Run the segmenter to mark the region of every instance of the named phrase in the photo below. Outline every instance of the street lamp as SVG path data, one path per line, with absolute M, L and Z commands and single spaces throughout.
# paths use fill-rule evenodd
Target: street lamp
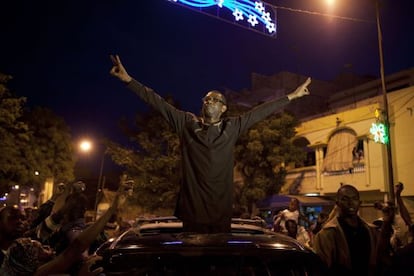
M 98 210 L 99 197 L 102 191 L 104 184 L 104 179 L 103 172 L 105 160 L 105 151 L 104 151 L 101 158 L 100 163 L 99 173 L 97 185 L 97 190 L 95 195 L 94 212 L 94 218 L 96 221 L 97 217 Z M 84 139 L 79 143 L 79 147 L 82 152 L 89 152 L 94 149 L 93 148 L 93 143 L 88 139 Z
M 103 171 L 105 158 L 105 151 L 102 155 L 100 164 L 100 168 L 98 180 L 97 190 L 95 198 L 94 210 L 95 212 L 95 220 L 97 219 L 98 209 L 99 197 L 103 189 L 104 183 Z
M 388 139 L 387 143 L 385 143 L 387 155 L 387 164 L 389 197 L 389 201 L 395 202 L 394 183 L 393 167 L 391 146 L 390 127 L 389 118 L 388 101 L 386 87 L 385 83 L 384 66 L 383 50 L 382 41 L 382 33 L 380 15 L 380 5 L 379 0 L 372 0 L 375 1 L 375 10 L 377 33 L 378 41 L 378 45 L 380 68 L 380 75 L 384 108 L 383 112 L 383 116 L 384 124 L 386 128 Z M 273 5 L 272 6 L 276 9 L 282 9 L 290 11 L 323 16 L 328 16 L 334 18 L 346 20 L 350 20 L 356 22 L 367 22 L 366 20 L 358 19 L 359 18 L 346 17 L 334 15 L 295 9 Z M 336 1 L 337 0 L 326 0 L 326 4 L 331 12 Z
M 80 141 L 79 147 L 82 152 L 90 152 L 92 149 L 92 142 L 89 140 L 85 140 L 87 139 Z
M 386 134 L 388 138 L 385 144 L 386 147 L 387 157 L 388 189 L 389 201 L 395 202 L 395 198 L 394 187 L 393 182 L 394 182 L 392 157 L 391 146 L 390 127 L 389 118 L 388 101 L 385 81 L 383 49 L 382 33 L 380 15 L 380 5 L 379 0 L 375 0 L 375 9 L 376 23 L 378 43 L 379 60 L 381 87 L 382 92 L 384 109 L 383 112 L 383 117 L 385 128 Z M 333 0 L 329 0 L 329 5 L 333 5 Z
M 383 101 L 384 108 L 383 113 L 383 119 L 385 127 L 386 134 L 388 139 L 385 144 L 386 148 L 387 158 L 388 188 L 389 201 L 395 202 L 394 183 L 393 166 L 391 146 L 390 128 L 389 117 L 388 102 L 386 86 L 385 81 L 385 77 L 383 49 L 383 44 L 381 23 L 380 12 L 380 0 L 375 0 L 375 9 L 376 23 L 378 43 L 379 61 L 381 86 Z M 329 4 L 331 5 L 333 0 L 331 0 Z

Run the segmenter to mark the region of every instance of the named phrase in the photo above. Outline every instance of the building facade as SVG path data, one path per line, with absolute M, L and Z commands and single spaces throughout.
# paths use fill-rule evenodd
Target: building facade
M 287 106 L 285 110 L 295 114 L 302 123 L 296 128 L 297 134 L 293 142 L 307 151 L 308 159 L 302 164 L 286 164 L 287 173 L 286 182 L 280 194 L 297 195 L 314 195 L 334 199 L 339 186 L 344 183 L 354 185 L 361 193 L 362 202 L 361 215 L 368 220 L 373 220 L 381 215 L 373 206 L 374 201 L 387 201 L 390 186 L 388 171 L 392 167 L 394 183 L 403 182 L 405 186 L 402 196 L 412 216 L 414 217 L 414 149 L 411 144 L 414 137 L 414 68 L 390 75 L 385 78 L 387 93 L 390 144 L 392 160 L 388 160 L 386 145 L 376 142 L 375 137 L 371 132 L 374 124 L 383 122 L 384 116 L 384 95 L 381 89 L 381 80 L 370 77 L 361 77 L 345 74 L 332 82 L 327 82 L 313 79 L 310 87 L 311 95 Z M 282 72 L 271 76 L 252 74 L 252 89 L 235 93 L 227 91 L 226 96 L 235 104 L 250 107 L 275 97 L 286 95 L 304 81 L 306 77 L 287 72 Z
M 333 198 L 342 183 L 352 184 L 360 191 L 364 207 L 372 207 L 372 203 L 379 200 L 387 201 L 390 187 L 388 171 L 392 168 L 394 183 L 401 182 L 405 184 L 402 196 L 409 210 L 413 215 L 414 181 L 414 149 L 411 144 L 414 137 L 414 69 L 404 71 L 386 77 L 389 124 L 389 134 L 392 160 L 388 160 L 386 145 L 375 141 L 381 134 L 375 126 L 383 121 L 384 103 L 384 96 L 380 91 L 379 79 L 336 93 L 328 99 L 329 112 L 310 118 L 303 118 L 297 132 L 295 143 L 304 147 L 311 159 L 307 165 L 289 164 L 286 185 L 282 188 L 282 193 L 290 193 L 295 192 L 302 195 L 317 195 Z M 372 218 L 378 215 L 372 208 L 362 208 L 365 217 Z

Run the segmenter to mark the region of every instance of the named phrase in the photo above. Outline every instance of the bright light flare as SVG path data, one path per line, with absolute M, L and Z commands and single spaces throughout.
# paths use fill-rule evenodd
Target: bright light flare
M 92 143 L 88 140 L 82 140 L 79 145 L 80 150 L 83 152 L 90 152 L 92 148 Z
M 336 0 L 325 0 L 325 3 L 327 12 L 332 14 L 334 11 L 336 4 Z

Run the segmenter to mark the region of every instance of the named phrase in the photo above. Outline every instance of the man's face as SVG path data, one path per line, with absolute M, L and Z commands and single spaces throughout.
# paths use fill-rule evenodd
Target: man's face
M 226 106 L 224 98 L 222 94 L 217 92 L 209 92 L 203 99 L 203 103 L 202 112 L 205 117 L 212 118 L 218 118 L 225 112 L 227 107 Z
M 337 201 L 336 203 L 339 208 L 340 215 L 343 216 L 352 216 L 357 215 L 361 202 L 360 199 L 359 194 L 356 190 L 348 188 L 342 188 L 338 193 L 337 197 Z
M 0 232 L 6 237 L 10 239 L 14 239 L 21 236 L 23 233 L 25 229 L 24 224 L 24 220 L 25 218 L 23 214 L 18 208 L 14 208 L 6 207 L 0 215 Z

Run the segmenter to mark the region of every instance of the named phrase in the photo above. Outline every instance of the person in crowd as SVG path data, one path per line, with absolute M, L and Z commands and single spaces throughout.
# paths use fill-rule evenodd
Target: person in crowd
M 311 229 L 310 229 L 313 235 L 316 235 L 320 230 L 323 226 L 326 221 L 328 220 L 329 214 L 325 212 L 320 212 L 318 216 L 314 225 L 312 225 Z
M 32 207 L 25 207 L 23 211 L 24 212 L 25 220 L 25 221 L 27 225 L 27 229 L 31 229 L 30 228 L 32 224 L 32 223 L 37 216 L 37 209 Z
M 365 222 L 358 214 L 361 203 L 359 192 L 353 185 L 344 184 L 338 189 L 336 197 L 336 210 L 337 214 L 325 223 L 321 230 L 315 236 L 313 242 L 312 247 L 329 269 L 329 275 L 375 275 L 384 268 L 382 268 L 383 260 L 389 257 L 389 243 L 391 219 L 387 214 L 384 214 L 384 223 L 380 232 L 375 225 Z
M 51 198 L 40 206 L 38 217 L 34 221 L 30 230 L 26 232 L 24 236 L 27 237 L 38 240 L 43 243 L 50 243 L 52 235 L 56 236 L 56 232 L 60 230 L 64 218 L 68 219 L 72 218 L 75 214 L 80 212 L 80 210 L 86 210 L 86 204 L 87 198 L 83 192 L 86 186 L 82 181 L 77 181 L 71 184 L 67 184 L 59 183 Z
M 401 181 L 395 185 L 395 195 L 399 214 L 404 222 L 408 233 L 406 236 L 407 239 L 405 240 L 407 243 L 410 242 L 410 238 L 412 237 L 412 233 L 409 228 L 413 225 L 412 220 L 408 210 L 401 196 L 401 194 L 404 189 L 404 185 Z
M 63 183 L 59 183 L 56 188 L 51 197 L 45 202 L 41 204 L 34 217 L 30 224 L 29 229 L 24 233 L 24 237 L 29 237 L 44 242 L 53 232 L 59 224 L 58 219 L 59 218 L 58 211 L 63 207 L 67 197 L 70 192 L 70 187 Z M 55 217 L 55 222 L 51 219 Z
M 294 220 L 298 224 L 300 223 L 300 219 L 307 222 L 308 221 L 306 217 L 302 214 L 300 212 L 299 205 L 299 201 L 297 198 L 293 197 L 290 200 L 288 208 L 285 209 L 279 212 L 274 218 L 274 220 L 273 231 L 278 232 L 280 232 L 286 234 L 287 230 L 285 226 L 285 222 L 290 219 L 290 220 Z
M 412 220 L 408 210 L 401 196 L 401 194 L 404 189 L 404 184 L 401 182 L 399 182 L 399 183 L 395 185 L 395 195 L 396 199 L 400 214 L 402 218 L 406 224 L 411 226 L 412 224 Z
M 33 220 L 30 228 L 33 229 L 35 228 L 51 214 L 54 207 L 57 199 L 66 193 L 66 196 L 69 189 L 67 189 L 65 184 L 63 183 L 58 183 L 60 184 L 56 185 L 56 189 L 52 195 L 47 201 L 40 205 L 37 215 Z
M 208 92 L 202 100 L 201 118 L 191 113 L 178 110 L 162 98 L 152 89 L 140 83 L 129 75 L 122 64 L 118 55 L 114 56 L 110 55 L 113 65 L 109 73 L 123 82 L 145 102 L 159 112 L 179 136 L 181 141 L 182 167 L 182 181 L 174 215 L 183 220 L 183 231 L 203 233 L 230 232 L 233 200 L 233 174 L 234 158 L 233 153 L 235 144 L 241 134 L 258 122 L 264 119 L 285 106 L 293 100 L 309 94 L 308 86 L 311 82 L 310 77 L 293 92 L 282 98 L 264 103 L 244 114 L 237 117 L 222 117 L 228 108 L 226 99 L 223 94 L 216 90 Z
M 0 250 L 1 248 L 0 255 L 0 266 L 3 261 L 7 250 L 10 246 L 14 240 L 22 236 L 25 230 L 25 226 L 24 222 L 25 218 L 23 214 L 20 209 L 15 206 L 4 206 L 0 208 Z
M 318 215 L 315 222 L 309 227 L 309 234 L 311 242 L 310 243 L 311 248 L 313 245 L 313 241 L 316 234 L 321 230 L 323 226 L 327 221 L 329 217 L 329 213 L 323 211 L 318 214 Z
M 401 197 L 401 193 L 404 189 L 404 185 L 400 182 L 394 186 L 395 196 L 398 207 L 398 209 L 393 202 L 388 202 L 384 203 L 380 202 L 375 202 L 374 205 L 375 208 L 382 211 L 386 210 L 391 213 L 390 215 L 392 218 L 392 234 L 390 242 L 394 251 L 400 247 L 404 246 L 408 244 L 410 235 L 409 228 L 412 223 L 411 218 L 407 209 Z M 383 222 L 383 218 L 381 217 L 374 221 L 377 226 L 381 226 Z
M 407 244 L 403 246 L 398 248 L 394 253 L 391 260 L 391 264 L 385 275 L 394 276 L 408 276 L 413 274 L 412 267 L 413 269 L 414 253 L 414 224 L 411 224 L 409 228 L 410 240 Z
M 75 191 L 70 194 L 67 198 L 65 202 L 64 208 L 61 209 L 61 219 L 59 223 L 60 227 L 48 238 L 48 243 L 55 250 L 57 254 L 61 253 L 75 238 L 82 231 L 86 228 L 85 214 L 87 209 L 88 204 L 88 200 L 86 195 L 81 191 Z
M 406 238 L 406 243 L 397 248 L 393 248 L 394 250 L 393 254 L 390 268 L 388 270 L 386 275 L 395 276 L 405 276 L 412 275 L 412 269 L 414 258 L 414 225 L 411 218 L 410 214 L 401 197 L 401 193 L 404 189 L 404 184 L 400 182 L 395 186 L 395 196 L 399 210 L 399 213 L 402 219 L 408 227 L 408 232 Z M 394 232 L 393 235 L 395 234 L 395 227 L 393 227 Z
M 20 238 L 15 240 L 8 249 L 3 263 L 0 269 L 0 275 L 10 276 L 35 275 L 33 276 L 54 275 L 68 273 L 76 263 L 83 259 L 83 253 L 103 230 L 111 217 L 125 201 L 129 187 L 121 184 L 111 205 L 107 211 L 96 221 L 79 234 L 68 246 L 62 253 L 56 256 L 52 250 L 38 241 L 27 238 Z M 79 271 L 76 275 L 97 275 L 104 270 L 100 267 L 90 271 L 93 263 L 101 258 L 90 255 L 85 261 Z
M 309 233 L 307 231 L 304 226 L 299 225 L 294 219 L 289 219 L 285 221 L 285 225 L 287 232 L 286 234 L 291 237 L 295 239 L 303 245 L 309 247 L 311 247 L 311 241 Z

